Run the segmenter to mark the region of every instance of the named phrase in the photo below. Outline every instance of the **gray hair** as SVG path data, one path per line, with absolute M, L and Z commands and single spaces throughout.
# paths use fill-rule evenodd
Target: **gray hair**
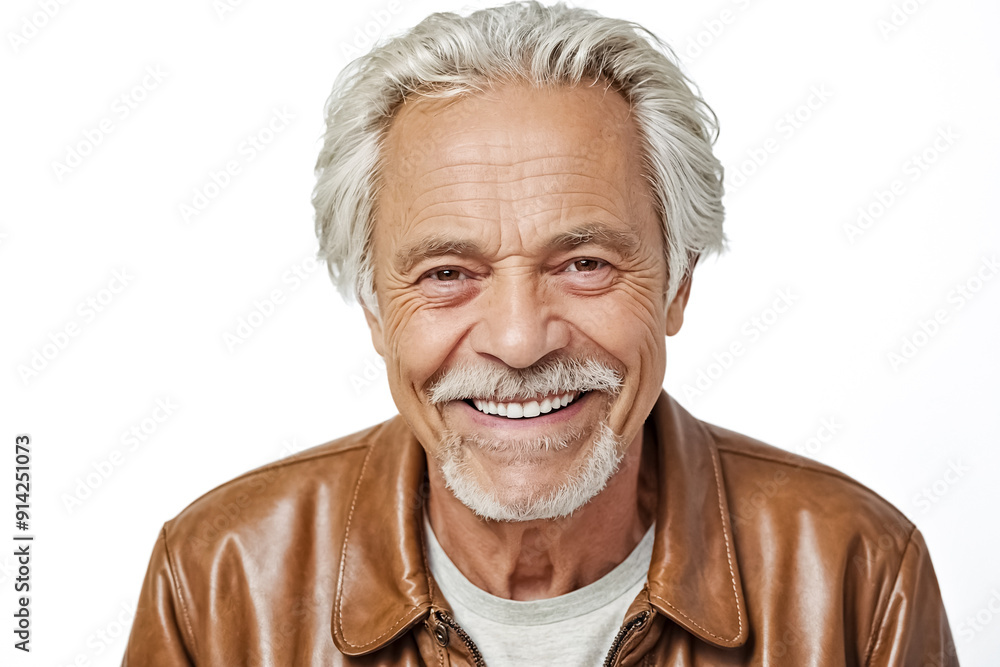
M 318 257 L 327 261 L 329 274 L 345 298 L 356 297 L 373 313 L 378 313 L 371 248 L 371 234 L 381 182 L 381 147 L 390 122 L 403 101 L 412 97 L 453 98 L 507 82 L 525 82 L 535 86 L 580 84 L 585 78 L 603 79 L 629 102 L 643 146 L 643 166 L 662 225 L 669 276 L 665 296 L 669 303 L 699 257 L 724 248 L 723 169 L 711 150 L 718 133 L 717 117 L 700 97 L 694 84 L 681 72 L 671 48 L 637 23 L 604 17 L 592 11 L 559 4 L 547 7 L 533 0 L 479 10 L 465 17 L 452 13 L 434 13 L 407 32 L 391 39 L 350 63 L 336 79 L 325 110 L 327 128 L 316 166 L 317 183 L 313 193 L 316 231 L 320 244 Z

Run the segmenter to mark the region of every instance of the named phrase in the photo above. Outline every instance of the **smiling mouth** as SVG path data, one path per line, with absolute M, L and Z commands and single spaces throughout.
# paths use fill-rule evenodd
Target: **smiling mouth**
M 568 392 L 561 394 L 552 394 L 539 399 L 535 399 L 524 401 L 510 401 L 500 402 L 488 399 L 468 399 L 463 402 L 485 414 L 494 415 L 510 419 L 531 418 L 559 410 L 573 403 L 588 392 Z

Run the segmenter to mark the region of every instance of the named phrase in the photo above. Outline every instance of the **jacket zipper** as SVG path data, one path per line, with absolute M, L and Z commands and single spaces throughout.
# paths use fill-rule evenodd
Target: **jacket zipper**
M 624 641 L 632 629 L 643 624 L 650 615 L 650 611 L 644 611 L 624 625 L 614 639 L 602 667 L 611 667 L 616 659 Z M 438 620 L 453 630 L 466 646 L 473 657 L 477 667 L 486 667 L 481 653 L 469 635 L 461 628 L 450 614 L 439 610 L 436 614 Z
M 455 633 L 464 643 L 475 660 L 476 667 L 486 667 L 484 660 L 481 653 L 469 635 L 461 628 L 450 614 L 439 610 L 436 614 L 439 621 L 451 628 Z
M 650 611 L 644 611 L 624 625 L 616 636 L 612 644 L 608 654 L 603 664 L 606 667 L 611 667 L 617 659 L 619 652 L 624 641 L 632 629 L 645 623 L 650 614 Z

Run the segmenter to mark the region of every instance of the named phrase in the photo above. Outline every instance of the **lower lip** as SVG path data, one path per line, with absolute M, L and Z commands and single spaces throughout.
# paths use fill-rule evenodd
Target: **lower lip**
M 557 410 L 534 417 L 528 418 L 510 418 L 503 416 L 486 414 L 462 401 L 456 401 L 471 417 L 476 424 L 495 429 L 522 429 L 540 426 L 554 425 L 570 420 L 582 410 L 582 406 L 589 402 L 594 392 L 588 392 L 568 405 Z

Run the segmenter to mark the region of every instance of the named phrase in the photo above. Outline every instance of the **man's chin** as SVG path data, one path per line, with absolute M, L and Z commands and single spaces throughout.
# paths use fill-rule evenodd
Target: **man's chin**
M 447 486 L 457 499 L 479 516 L 498 521 L 522 521 L 559 518 L 573 513 L 602 491 L 617 469 L 624 452 L 621 442 L 607 425 L 602 423 L 582 460 L 561 466 L 553 466 L 552 455 L 558 459 L 562 451 L 551 452 L 537 443 L 503 443 L 484 452 L 481 444 L 466 443 L 455 435 L 442 450 L 439 463 Z M 479 449 L 474 456 L 468 448 Z M 544 470 L 550 466 L 554 469 L 549 474 Z M 505 458 L 508 464 L 500 465 Z M 576 449 L 567 445 L 564 449 Z

